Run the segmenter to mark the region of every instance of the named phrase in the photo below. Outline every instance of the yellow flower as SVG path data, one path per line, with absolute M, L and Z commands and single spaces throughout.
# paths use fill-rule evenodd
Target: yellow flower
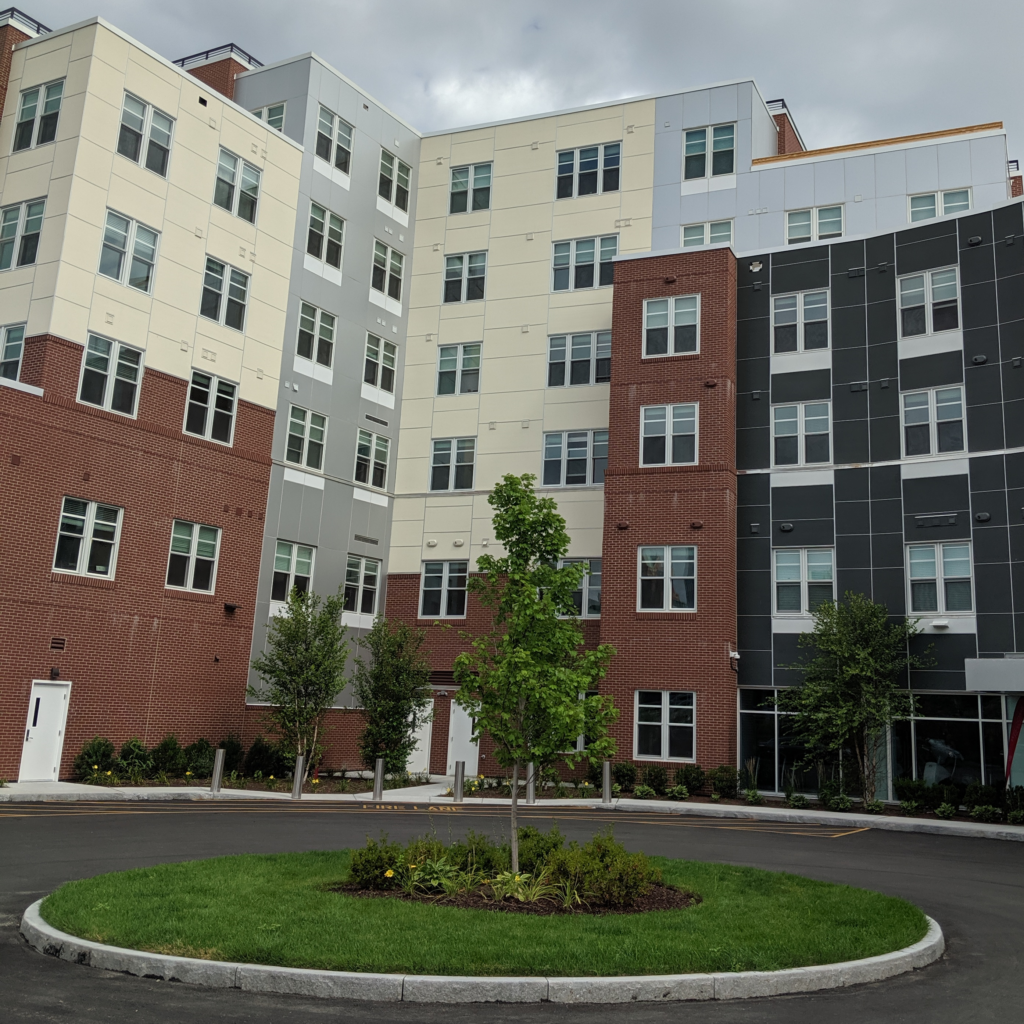
M 520 881 L 521 877 L 518 873 L 515 877 L 515 881 L 518 882 Z
M 95 765 L 92 766 L 94 771 L 98 769 L 98 765 L 93 764 Z
M 273 780 L 275 778 L 274 775 L 271 774 L 269 777 L 270 780 Z
M 109 770 L 105 773 L 105 774 L 109 776 L 110 775 L 113 773 Z
M 416 869 L 417 865 L 413 864 L 409 864 L 408 867 L 412 870 Z
M 390 878 L 394 876 L 394 872 L 392 869 L 388 869 L 385 873 L 385 877 Z
M 319 784 L 320 780 L 318 778 L 314 778 L 311 782 L 312 785 L 316 785 Z
M 185 774 L 187 778 L 187 776 L 191 776 L 193 774 L 189 769 Z

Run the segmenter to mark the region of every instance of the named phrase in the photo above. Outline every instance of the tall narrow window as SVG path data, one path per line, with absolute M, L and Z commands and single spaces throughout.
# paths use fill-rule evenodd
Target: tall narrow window
M 0 211 L 0 270 L 9 269 L 15 265 L 19 267 L 34 264 L 37 258 L 39 242 L 45 207 L 45 200 L 38 200 L 15 206 L 8 207 Z
M 390 442 L 388 438 L 359 428 L 357 436 L 357 447 L 355 473 L 355 481 L 381 489 L 386 489 L 389 451 Z
M 602 146 L 591 146 L 559 152 L 557 156 L 556 189 L 556 199 L 618 191 L 620 186 L 621 143 L 610 143 Z
M 287 461 L 316 471 L 322 471 L 323 467 L 327 420 L 326 416 L 291 405 L 285 457 Z
M 445 303 L 478 300 L 484 298 L 486 270 L 486 252 L 446 257 L 444 292 Z
M 10 380 L 18 380 L 20 376 L 20 369 L 24 346 L 25 324 L 0 328 L 0 377 Z
M 307 593 L 310 588 L 315 548 L 283 541 L 277 541 L 275 551 L 274 570 L 272 583 L 271 600 L 280 602 L 289 600 L 293 588 L 300 593 Z
M 433 440 L 430 486 L 431 491 L 464 490 L 473 489 L 475 458 L 475 438 Z
M 320 310 L 308 303 L 302 302 L 300 308 L 297 353 L 300 357 L 314 361 L 329 368 L 332 364 L 336 322 L 336 318 L 333 314 Z
M 350 173 L 350 167 L 352 147 L 352 126 L 332 113 L 328 108 L 320 105 L 319 110 L 317 135 L 315 147 L 316 156 L 330 164 L 346 174 Z
M 712 130 L 712 176 L 732 174 L 735 168 L 734 154 L 735 150 L 735 126 L 731 125 L 715 126 Z
M 21 96 L 15 129 L 13 148 L 14 152 L 55 141 L 56 134 L 64 87 L 64 80 L 24 91 Z
M 908 546 L 908 572 L 910 588 L 910 610 L 915 613 L 928 612 L 948 613 L 955 612 L 970 612 L 973 608 L 973 594 L 970 544 L 963 542 L 934 544 L 916 544 Z
M 401 300 L 404 259 L 403 255 L 377 240 L 374 247 L 374 253 L 371 277 L 371 288 L 386 294 L 397 301 Z
M 829 463 L 831 459 L 830 438 L 830 402 L 778 406 L 773 408 L 773 464 L 778 466 Z
M 143 292 L 151 292 L 159 236 L 155 231 L 108 210 L 101 250 L 99 273 Z
M 910 275 L 899 279 L 900 324 L 900 336 L 906 338 L 959 329 L 957 268 L 953 267 L 922 274 Z
M 396 345 L 368 333 L 367 338 L 363 382 L 389 393 L 394 393 L 397 351 Z
M 337 269 L 341 268 L 344 225 L 343 220 L 316 203 L 311 203 L 309 225 L 307 236 L 307 253 L 316 259 L 321 260 Z
M 707 128 L 702 128 L 685 132 L 684 143 L 684 180 L 698 179 L 706 177 L 707 171 Z
M 208 257 L 206 263 L 200 313 L 204 317 L 214 320 L 239 331 L 243 331 L 249 280 L 248 276 L 218 261 Z M 225 297 L 225 285 L 227 293 Z
M 137 163 L 143 162 L 146 168 L 162 176 L 166 176 L 174 121 L 170 117 L 131 95 L 126 93 L 124 98 L 116 152 Z
M 646 546 L 638 548 L 638 610 L 643 611 L 695 611 L 696 589 L 696 548 L 692 546 Z
M 261 176 L 261 170 L 221 148 L 219 159 L 215 187 L 214 204 L 251 223 L 255 223 L 259 195 Z
M 79 396 L 80 401 L 126 415 L 134 416 L 141 373 L 141 352 L 94 335 L 90 335 L 85 349 Z
M 344 612 L 371 615 L 375 613 L 380 571 L 380 562 L 375 559 L 351 555 L 347 559 L 344 599 Z
M 398 208 L 404 211 L 408 210 L 409 191 L 411 171 L 409 166 L 386 151 L 382 149 L 379 175 L 378 194 L 387 202 L 392 203 Z
M 466 615 L 466 590 L 468 575 L 468 561 L 432 561 L 423 563 L 420 612 L 420 617 L 442 617 L 461 618 Z
M 437 387 L 437 395 L 479 393 L 480 357 L 481 347 L 479 343 L 439 347 L 439 357 Z
M 644 357 L 696 353 L 699 349 L 699 296 L 693 295 L 669 298 L 645 300 Z M 671 332 L 671 350 L 669 340 Z
M 237 392 L 237 386 L 213 376 L 194 370 L 189 389 L 184 430 L 189 433 L 225 444 L 231 444 Z
M 902 399 L 904 442 L 904 453 L 906 457 L 923 456 L 948 452 L 963 451 L 965 447 L 963 405 L 963 392 L 960 386 L 903 394 Z
M 113 576 L 120 531 L 122 510 L 115 506 L 69 497 L 64 497 L 53 566 L 54 571 L 109 578 Z
M 573 603 L 577 616 L 584 618 L 599 618 L 601 613 L 601 593 L 602 559 L 598 558 L 582 559 L 576 558 L 567 558 L 562 560 L 562 566 L 581 562 L 586 565 L 587 571 L 581 582 L 580 588 L 573 593 Z
M 674 465 L 695 464 L 697 460 L 697 403 L 688 403 L 670 406 L 648 406 L 641 409 L 641 465 Z
M 219 548 L 220 529 L 185 521 L 175 520 L 173 524 L 166 585 L 169 588 L 208 592 L 214 591 Z

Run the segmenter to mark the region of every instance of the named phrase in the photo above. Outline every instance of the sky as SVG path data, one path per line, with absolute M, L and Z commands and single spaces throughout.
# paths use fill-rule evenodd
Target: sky
M 808 149 L 1001 120 L 1008 128 L 1009 156 L 1024 158 L 1024 107 L 1022 103 L 1020 41 L 1024 36 L 1024 4 L 1019 0 L 929 0 L 708 0 L 547 0 L 385 0 L 245 0 L 17 0 L 21 10 L 55 29 L 97 14 L 170 59 L 232 41 L 266 64 L 312 50 L 422 132 L 439 130 L 635 96 L 666 93 L 725 80 L 754 77 L 766 99 L 785 98 Z

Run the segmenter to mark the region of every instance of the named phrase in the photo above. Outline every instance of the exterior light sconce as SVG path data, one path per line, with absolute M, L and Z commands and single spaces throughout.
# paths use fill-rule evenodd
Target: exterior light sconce
M 968 240 L 968 244 L 972 247 L 977 246 L 981 244 L 983 240 L 982 236 L 977 235 L 975 236 L 971 236 Z
M 629 530 L 629 523 L 626 521 L 620 521 L 617 525 L 617 529 L 622 530 Z
M 703 385 L 707 388 L 713 388 L 717 386 L 717 381 L 713 379 L 706 379 Z
M 780 531 L 785 533 L 792 532 L 794 528 L 793 524 L 789 522 L 784 522 L 780 524 Z
M 763 266 L 762 262 L 758 261 L 750 262 L 749 268 L 750 272 L 754 272 L 755 273 L 761 271 Z
M 978 354 L 980 355 L 975 355 L 972 359 L 973 364 L 978 365 L 982 365 L 987 363 L 987 356 L 983 354 Z
M 703 521 L 697 520 L 691 521 L 691 528 L 695 530 L 702 529 L 704 525 Z
M 677 276 L 666 276 L 664 280 L 664 284 L 672 284 L 677 282 Z
M 760 530 L 760 523 L 750 523 L 750 534 L 759 534 Z
M 51 667 L 49 674 L 51 680 L 55 680 L 58 679 L 60 675 L 60 671 L 58 667 Z
M 975 515 L 975 520 L 980 523 L 989 522 L 991 518 L 990 514 L 986 512 L 980 512 Z
M 429 539 L 426 543 L 426 547 L 432 548 L 437 546 L 437 539 Z
M 463 539 L 456 539 L 452 542 L 454 547 L 461 547 L 465 544 Z
M 933 620 L 931 623 L 932 627 L 936 629 L 948 629 L 949 625 L 948 620 L 941 619 L 939 620 Z
M 224 611 L 228 614 L 234 614 L 241 606 L 234 603 L 224 602 Z

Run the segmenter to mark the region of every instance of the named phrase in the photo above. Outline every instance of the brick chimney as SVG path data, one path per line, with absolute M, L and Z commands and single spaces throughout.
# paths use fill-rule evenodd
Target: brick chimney
M 1008 173 L 1010 188 L 1010 194 L 1011 198 L 1016 198 L 1024 195 L 1024 177 L 1020 174 L 1019 167 L 1019 162 L 1016 158 L 1008 161 Z
M 777 155 L 789 154 L 806 150 L 794 121 L 787 107 L 784 99 L 767 101 L 767 106 L 778 128 L 778 146 Z
M 233 43 L 229 43 L 215 48 L 175 60 L 174 63 L 194 76 L 212 89 L 232 100 L 234 92 L 235 77 L 242 72 L 263 66 L 261 62 Z
M 14 46 L 21 42 L 51 32 L 49 28 L 14 7 L 0 11 L 0 117 L 2 115 L 9 82 L 12 63 L 12 53 Z

